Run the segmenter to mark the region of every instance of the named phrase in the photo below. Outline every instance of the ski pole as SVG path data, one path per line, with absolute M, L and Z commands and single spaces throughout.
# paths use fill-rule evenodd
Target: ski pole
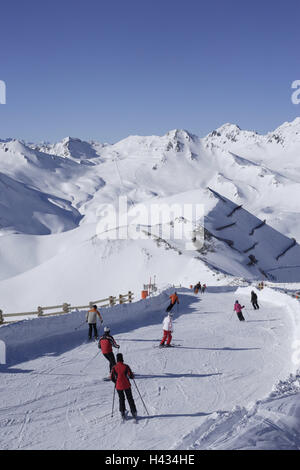
M 147 414 L 148 414 L 149 417 L 149 413 L 147 409 L 143 399 L 137 386 L 135 379 L 133 377 L 133 380 L 137 390 L 142 402 Z
M 115 394 L 116 387 L 114 385 L 113 399 L 112 408 L 111 417 L 113 417 L 114 409 Z
M 83 370 L 84 369 L 95 359 L 98 354 L 98 350 L 97 352 L 86 364 L 84 368 L 80 370 L 80 374 Z

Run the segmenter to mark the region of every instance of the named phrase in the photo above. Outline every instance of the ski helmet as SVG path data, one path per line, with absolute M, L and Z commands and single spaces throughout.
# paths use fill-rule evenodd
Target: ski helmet
M 110 333 L 108 332 L 110 332 L 110 328 L 106 326 L 104 328 L 104 332 Z

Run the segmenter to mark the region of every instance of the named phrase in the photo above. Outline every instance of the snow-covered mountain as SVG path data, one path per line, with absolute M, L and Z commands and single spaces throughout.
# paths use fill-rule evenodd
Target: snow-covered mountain
M 153 272 L 161 276 L 162 283 L 188 281 L 202 273 L 209 280 L 218 273 L 249 278 L 267 278 L 279 281 L 299 281 L 300 275 L 299 247 L 296 241 L 300 239 L 300 210 L 297 197 L 300 186 L 300 117 L 265 135 L 241 130 L 237 125 L 225 124 L 202 139 L 184 130 L 173 130 L 162 136 L 131 136 L 112 145 L 84 141 L 69 137 L 56 144 L 32 144 L 9 139 L 0 141 L 0 251 L 2 258 L 0 269 L 2 306 L 8 307 L 5 293 L 15 289 L 27 295 L 28 287 L 42 276 L 53 284 L 50 302 L 62 300 L 61 286 L 63 280 L 64 296 L 78 295 L 73 290 L 79 265 L 84 264 L 87 270 L 96 261 L 104 277 L 100 290 L 104 295 L 111 292 L 111 283 L 121 284 L 138 290 Z M 204 205 L 206 237 L 205 251 L 186 251 L 181 245 L 171 240 L 146 240 L 135 243 L 131 240 L 103 241 L 96 238 L 100 208 L 107 203 L 117 206 L 119 196 L 127 196 L 132 207 L 144 204 L 191 202 Z M 117 268 L 120 255 L 127 264 L 131 258 L 138 260 L 136 271 L 129 277 Z M 88 279 L 80 297 L 91 296 L 96 291 L 99 298 L 99 282 Z M 160 258 L 167 255 L 173 269 L 164 271 Z M 41 288 L 40 295 L 48 298 L 49 290 Z M 251 231 L 261 223 L 262 227 L 250 236 Z M 66 271 L 61 269 L 62 263 L 66 263 Z
M 276 130 L 265 135 L 240 130 L 237 125 L 225 124 L 202 139 L 183 130 L 174 130 L 161 137 L 157 136 L 142 137 L 138 136 L 131 136 L 113 145 L 90 142 L 84 142 L 79 139 L 67 138 L 56 144 L 27 144 L 14 140 L 0 142 L 0 172 L 22 183 L 29 184 L 40 191 L 68 200 L 84 217 L 85 222 L 95 220 L 95 206 L 101 202 L 109 200 L 113 201 L 118 194 L 127 194 L 135 203 L 154 197 L 168 196 L 194 189 L 204 189 L 208 186 L 244 207 L 258 217 L 267 218 L 268 223 L 285 234 L 297 238 L 300 233 L 300 223 L 296 216 L 298 212 L 297 200 L 293 195 L 297 194 L 300 177 L 300 117 L 291 123 L 285 123 Z M 8 226 L 2 223 L 2 232 Z

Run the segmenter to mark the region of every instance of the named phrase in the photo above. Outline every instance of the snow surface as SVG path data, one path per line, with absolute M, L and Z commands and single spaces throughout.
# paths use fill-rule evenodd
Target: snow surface
M 148 417 L 133 382 L 132 387 L 140 418 L 137 425 L 131 421 L 121 424 L 116 404 L 113 419 L 111 415 L 113 384 L 101 380 L 108 374 L 108 362 L 97 351 L 97 343 L 86 343 L 86 327 L 76 330 L 84 318 L 84 312 L 75 312 L 64 316 L 24 321 L 1 327 L 0 337 L 8 343 L 8 365 L 1 368 L 0 425 L 1 449 L 170 449 L 231 448 L 299 448 L 299 377 L 273 388 L 275 384 L 286 379 L 296 369 L 291 360 L 291 346 L 299 325 L 299 309 L 297 301 L 268 289 L 259 293 L 260 311 L 253 311 L 249 304 L 249 288 L 224 287 L 210 286 L 206 294 L 195 296 L 190 289 L 178 289 L 180 301 L 178 310 L 174 309 L 175 316 L 173 341 L 177 348 L 161 350 L 157 347 L 162 334 L 161 325 L 171 288 L 154 298 L 103 310 L 104 324 L 109 324 L 125 358 L 136 374 L 136 382 L 149 412 Z M 239 322 L 231 310 L 236 297 L 246 306 L 246 323 Z

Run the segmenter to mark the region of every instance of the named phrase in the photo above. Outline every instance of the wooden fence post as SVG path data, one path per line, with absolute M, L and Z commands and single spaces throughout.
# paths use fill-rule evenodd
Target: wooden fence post
M 120 293 L 119 298 L 119 304 L 123 304 L 123 297 Z
M 0 324 L 3 324 L 4 322 L 3 316 L 3 312 L 0 308 Z
M 37 311 L 38 318 L 39 317 L 43 315 L 43 311 L 42 307 L 38 306 Z
M 69 308 L 70 304 L 66 303 L 64 303 L 62 307 L 64 313 L 69 313 L 70 309 Z
M 128 293 L 128 299 L 129 303 L 132 303 L 132 293 L 130 290 Z
M 94 304 L 94 303 L 90 301 L 89 304 L 89 308 L 92 309 Z
M 110 306 L 114 306 L 115 304 L 115 297 L 111 296 L 109 298 L 109 304 Z

